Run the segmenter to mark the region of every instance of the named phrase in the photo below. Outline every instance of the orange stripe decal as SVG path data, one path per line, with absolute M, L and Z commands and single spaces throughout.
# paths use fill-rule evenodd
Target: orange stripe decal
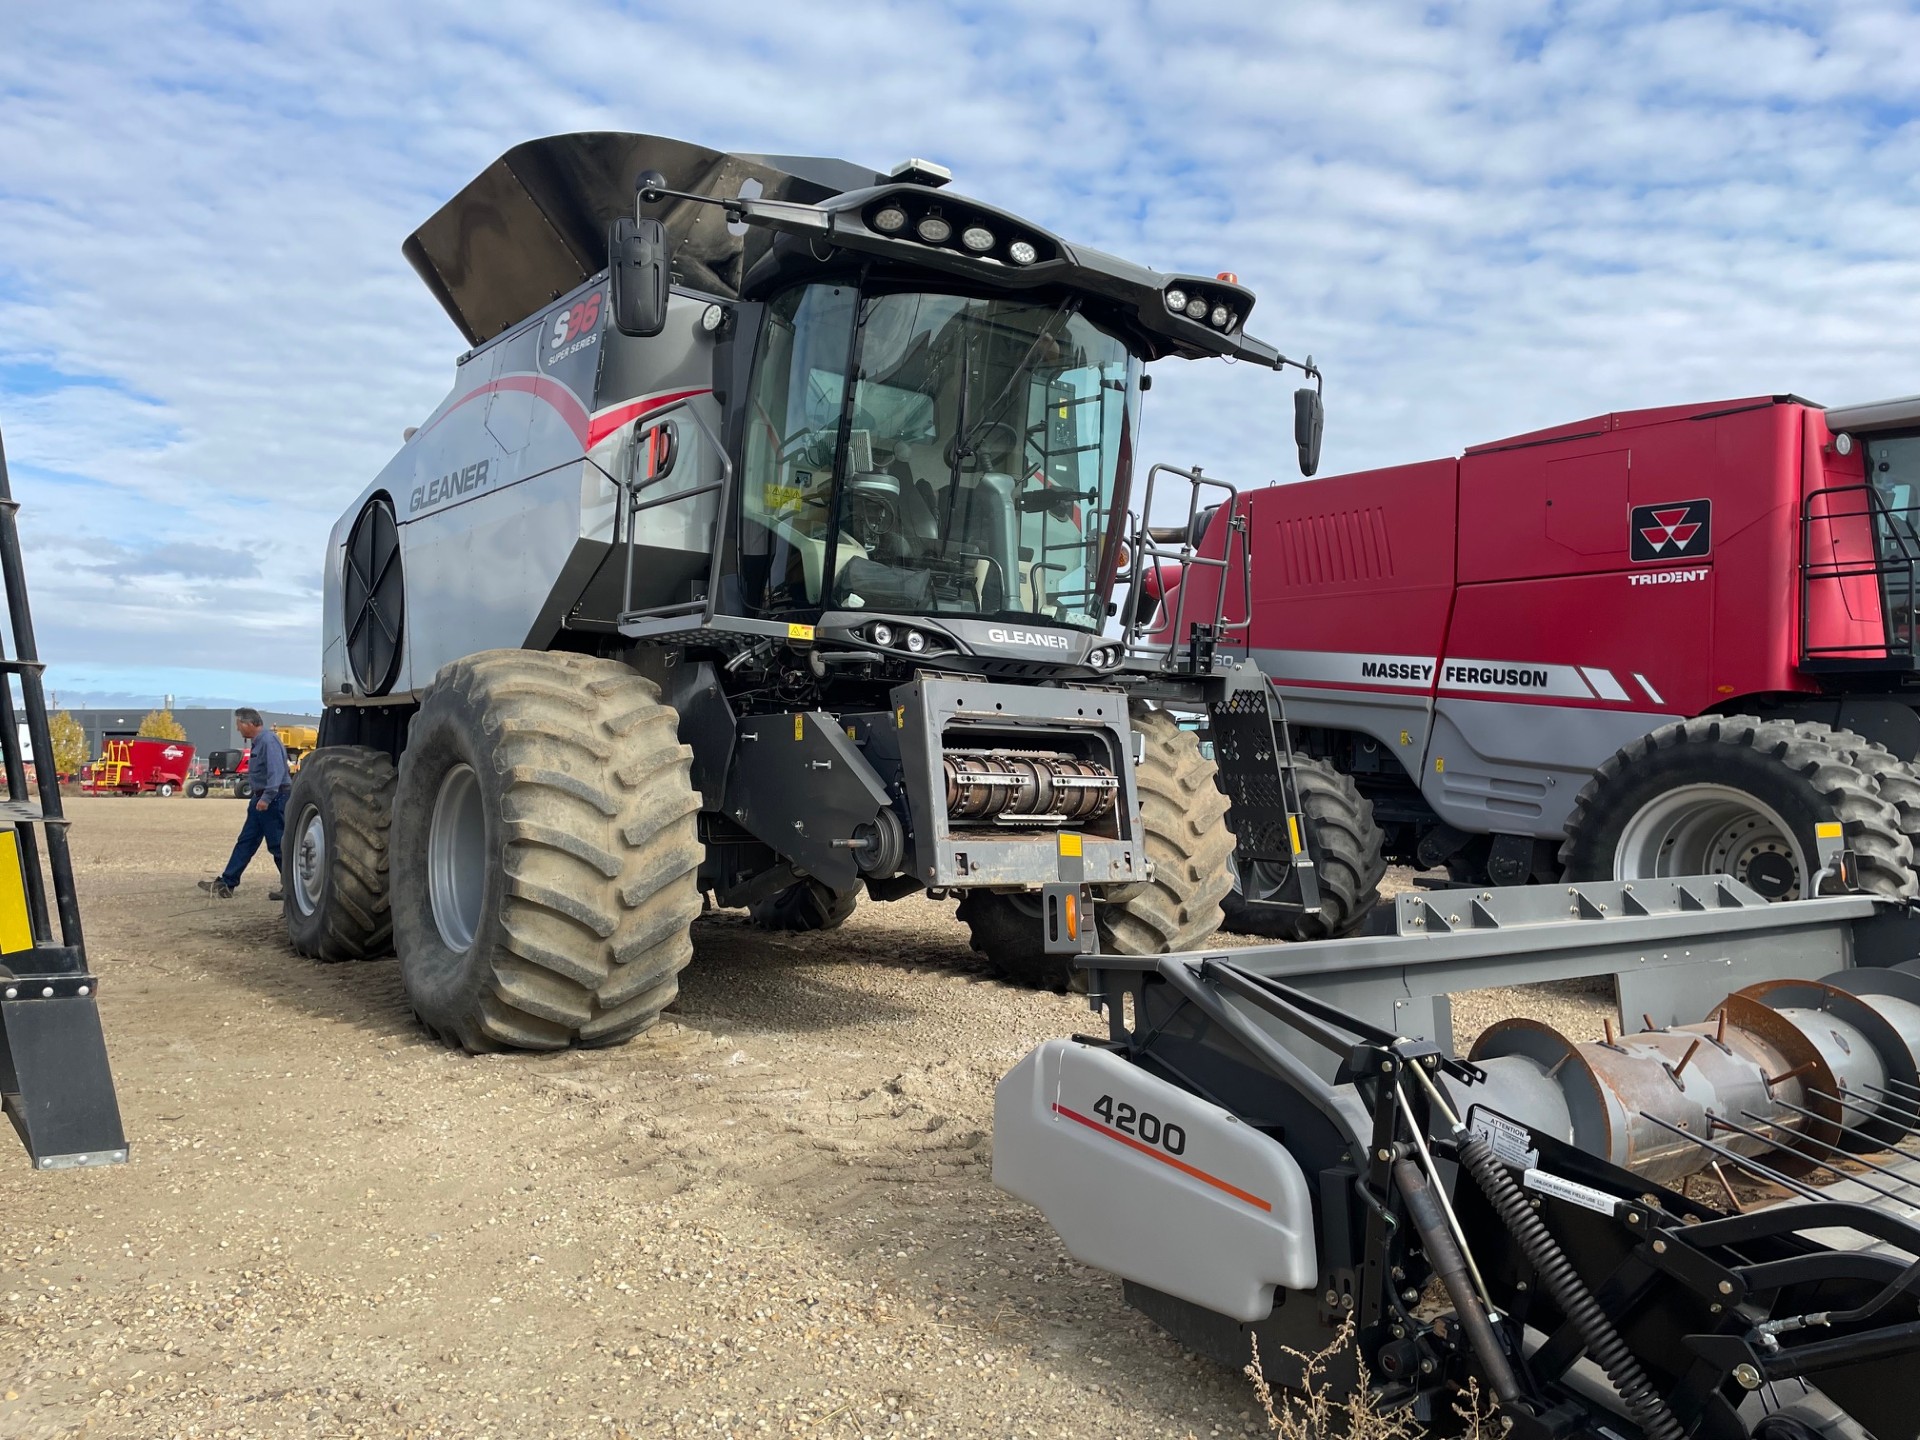
M 1272 1213 L 1271 1203 L 1179 1159 L 1055 1102 L 1051 1107 L 1055 1113 L 1085 1126 L 1108 1138 L 1118 1141 L 1145 1155 L 1224 1192 L 1262 1211 Z

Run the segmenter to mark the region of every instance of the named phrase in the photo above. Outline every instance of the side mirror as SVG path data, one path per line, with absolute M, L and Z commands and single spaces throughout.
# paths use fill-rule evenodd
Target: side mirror
M 658 337 L 665 327 L 670 286 L 670 247 L 664 225 L 658 219 L 616 219 L 609 228 L 609 266 L 613 323 L 622 334 L 640 338 Z
M 1303 476 L 1312 477 L 1319 467 L 1324 419 L 1324 407 L 1320 392 L 1314 388 L 1301 388 L 1294 392 L 1295 423 L 1294 428 L 1300 469 Z

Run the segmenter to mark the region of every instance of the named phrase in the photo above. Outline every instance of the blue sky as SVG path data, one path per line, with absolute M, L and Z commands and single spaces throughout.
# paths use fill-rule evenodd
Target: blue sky
M 582 4 L 108 4 L 0 7 L 0 421 L 20 500 L 43 649 L 59 694 L 292 702 L 316 690 L 320 557 L 329 524 L 447 389 L 461 340 L 399 256 L 401 239 L 509 144 L 539 134 L 591 127 L 656 131 L 737 150 L 836 154 L 881 167 L 912 154 L 951 165 L 958 189 L 1023 212 L 1064 235 L 1167 269 L 1235 272 L 1261 296 L 1253 330 L 1327 370 L 1329 471 L 1446 454 L 1479 440 L 1618 408 L 1784 390 L 1839 404 L 1920 390 L 1920 12 L 1896 4 L 1430 3 L 1121 0 L 1097 7 L 819 0 Z M 1245 366 L 1160 365 L 1144 451 L 1255 486 L 1290 477 L 1288 382 Z

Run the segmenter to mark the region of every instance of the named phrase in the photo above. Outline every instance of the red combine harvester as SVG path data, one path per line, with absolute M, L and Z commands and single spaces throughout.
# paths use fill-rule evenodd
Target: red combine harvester
M 1180 536 L 1203 558 L 1245 554 L 1248 563 L 1144 575 L 1146 594 L 1161 601 L 1151 639 L 1191 646 L 1226 574 L 1226 626 L 1199 641 L 1246 648 L 1282 694 L 1295 745 L 1326 765 L 1301 772 L 1328 906 L 1311 934 L 1341 933 L 1360 924 L 1384 860 L 1446 869 L 1463 885 L 1729 873 L 1772 900 L 1814 894 L 1824 868 L 1845 863 L 1863 888 L 1910 896 L 1920 809 L 1920 659 L 1915 568 L 1920 559 L 1920 398 L 1827 411 L 1791 396 L 1776 396 L 1612 414 L 1471 448 L 1461 457 L 1283 485 L 1239 496 Z
M 195 751 L 190 744 L 162 739 L 139 738 L 108 741 L 101 758 L 82 772 L 81 791 L 87 794 L 154 794 L 169 797 L 185 784 Z

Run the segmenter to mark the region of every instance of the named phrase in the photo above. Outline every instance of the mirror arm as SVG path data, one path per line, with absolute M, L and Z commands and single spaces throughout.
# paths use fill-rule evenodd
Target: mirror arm
M 720 207 L 731 222 L 792 231 L 827 233 L 831 228 L 831 217 L 816 206 L 793 202 L 717 197 L 669 189 L 662 183 L 652 183 L 652 173 L 640 176 L 636 197 L 637 206 L 655 204 L 667 198 Z

